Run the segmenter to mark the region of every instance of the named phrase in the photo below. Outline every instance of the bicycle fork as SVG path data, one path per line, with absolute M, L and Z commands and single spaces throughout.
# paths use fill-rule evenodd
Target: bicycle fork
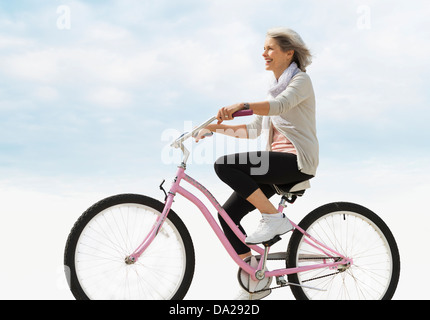
M 158 218 L 151 230 L 146 237 L 139 247 L 130 255 L 125 258 L 125 264 L 134 264 L 137 260 L 142 254 L 150 245 L 157 235 L 167 217 L 169 211 L 172 205 L 175 194 L 169 191 L 168 196 L 166 193 L 165 204 L 162 214 Z M 164 190 L 162 187 L 164 179 L 160 186 L 160 189 Z
M 163 186 L 165 180 L 163 180 L 159 187 L 163 192 L 165 196 L 164 208 L 160 216 L 159 216 L 151 230 L 143 241 L 137 249 L 130 255 L 125 258 L 125 262 L 128 264 L 134 264 L 137 260 L 150 245 L 156 237 L 164 223 L 167 217 L 172 205 L 177 192 L 179 188 L 179 184 L 185 175 L 184 173 L 185 169 L 185 163 L 183 162 L 181 166 L 178 167 L 178 171 L 176 176 L 172 184 L 171 188 L 167 193 Z

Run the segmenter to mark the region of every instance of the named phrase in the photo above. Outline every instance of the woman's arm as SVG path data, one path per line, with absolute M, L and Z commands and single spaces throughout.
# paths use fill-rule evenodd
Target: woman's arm
M 245 124 L 239 125 L 233 125 L 215 124 L 211 124 L 206 127 L 206 128 L 212 132 L 217 133 L 225 134 L 225 135 L 237 138 L 246 139 L 248 138 L 247 130 Z
M 234 125 L 214 124 L 210 124 L 205 128 L 199 131 L 199 133 L 194 137 L 196 142 L 200 140 L 205 138 L 206 134 L 210 132 L 219 133 L 227 135 L 232 137 L 246 139 L 248 138 L 248 134 L 247 132 L 246 125 Z
M 245 103 L 238 103 L 230 106 L 219 109 L 217 116 L 218 122 L 218 124 L 220 124 L 224 121 L 233 119 L 233 115 L 236 111 L 243 110 L 245 107 Z M 251 110 L 253 110 L 253 113 L 257 115 L 268 115 L 269 113 L 270 108 L 270 104 L 267 100 L 262 102 L 256 102 L 248 103 Z
M 205 137 L 205 134 L 209 132 L 221 133 L 232 137 L 245 139 L 249 139 L 248 129 L 246 125 L 226 125 L 222 124 L 223 121 L 228 120 L 234 120 L 232 115 L 236 112 L 245 108 L 245 103 L 238 103 L 233 105 L 226 107 L 221 108 L 218 112 L 217 116 L 218 122 L 217 124 L 209 124 L 206 128 L 201 130 L 195 138 L 197 142 Z M 253 113 L 257 115 L 268 115 L 270 108 L 270 104 L 267 100 L 262 102 L 257 102 L 249 103 L 249 109 L 253 110 Z
M 251 137 L 248 131 L 249 128 L 245 124 L 241 125 L 225 125 L 221 123 L 225 120 L 231 120 L 234 118 L 232 116 L 234 112 L 244 109 L 244 103 L 239 103 L 227 107 L 221 108 L 218 112 L 217 116 L 218 122 L 217 124 L 211 124 L 202 130 L 194 137 L 197 142 L 202 139 L 210 132 L 221 133 L 232 137 L 246 139 L 254 139 L 260 135 L 261 129 L 261 117 L 257 117 L 252 124 L 251 130 L 255 133 Z M 267 115 L 270 109 L 270 104 L 267 100 L 263 102 L 257 102 L 249 103 L 250 109 L 253 110 L 253 113 L 260 116 Z

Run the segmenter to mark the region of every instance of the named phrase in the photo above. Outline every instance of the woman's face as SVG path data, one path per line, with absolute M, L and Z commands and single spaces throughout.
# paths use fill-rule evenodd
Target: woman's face
M 276 40 L 268 36 L 265 41 L 263 57 L 264 57 L 266 63 L 265 64 L 266 70 L 273 71 L 277 80 L 291 63 L 294 54 L 294 50 L 290 50 L 286 52 L 282 51 L 281 47 L 278 44 Z

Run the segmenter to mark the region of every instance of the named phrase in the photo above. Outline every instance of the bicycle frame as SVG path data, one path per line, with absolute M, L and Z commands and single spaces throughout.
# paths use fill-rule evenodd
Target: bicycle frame
M 185 173 L 186 163 L 189 153 L 181 142 L 192 136 L 192 132 L 181 136 L 172 144 L 183 151 L 184 155 L 184 159 L 182 163 L 178 168 L 174 181 L 167 195 L 164 208 L 161 214 L 155 223 L 152 229 L 142 243 L 128 258 L 135 262 L 150 245 L 157 235 L 165 220 L 167 218 L 175 196 L 180 194 L 198 207 L 228 253 L 238 266 L 250 275 L 253 280 L 257 280 L 256 273 L 263 269 L 264 259 L 260 259 L 258 267 L 254 268 L 240 258 L 226 237 L 220 226 L 208 209 L 196 196 L 181 186 L 182 179 L 184 180 L 202 192 L 221 216 L 238 238 L 244 243 L 246 237 L 236 225 L 212 194 L 201 184 L 189 176 Z M 331 258 L 336 258 L 337 261 L 328 263 L 324 259 L 324 263 L 299 267 L 278 269 L 264 272 L 265 277 L 281 276 L 301 272 L 322 268 L 327 268 L 336 269 L 339 265 L 352 264 L 352 259 L 346 257 L 316 240 L 302 229 L 296 224 L 290 220 L 293 227 L 305 235 L 307 243 L 321 251 L 321 253 Z M 264 248 L 258 245 L 248 245 L 248 247 L 262 256 L 265 252 Z M 193 132 L 213 121 L 214 117 L 200 126 L 193 130 Z M 283 212 L 283 206 L 279 205 L 279 212 Z

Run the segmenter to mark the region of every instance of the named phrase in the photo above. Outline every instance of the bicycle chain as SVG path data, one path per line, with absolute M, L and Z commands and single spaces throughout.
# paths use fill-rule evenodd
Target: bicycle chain
M 341 271 L 340 271 L 333 273 L 318 277 L 309 279 L 302 281 L 302 283 L 308 282 L 311 281 L 316 280 L 327 277 L 336 275 L 337 274 L 341 273 Z M 286 285 L 282 285 L 270 288 L 257 291 L 253 292 L 254 293 L 258 293 L 266 291 L 271 290 L 282 288 L 289 287 L 292 285 L 296 285 L 294 284 L 289 284 L 287 283 Z M 299 285 L 297 284 L 297 286 L 301 286 Z
M 301 282 L 304 283 L 320 279 L 327 277 L 336 275 L 342 272 L 343 271 L 338 271 L 333 273 L 325 275 L 304 280 Z M 276 287 L 265 289 L 253 292 L 254 293 L 258 293 L 266 291 L 271 290 L 288 287 L 295 284 L 290 284 L 286 283 L 288 284 L 278 286 Z M 313 257 L 311 258 L 303 258 L 300 260 L 314 260 L 318 259 L 323 260 L 328 259 L 332 259 L 337 260 L 342 258 L 338 257 Z M 270 259 L 273 261 L 280 261 L 285 259 Z M 299 286 L 301 285 L 296 284 Z

